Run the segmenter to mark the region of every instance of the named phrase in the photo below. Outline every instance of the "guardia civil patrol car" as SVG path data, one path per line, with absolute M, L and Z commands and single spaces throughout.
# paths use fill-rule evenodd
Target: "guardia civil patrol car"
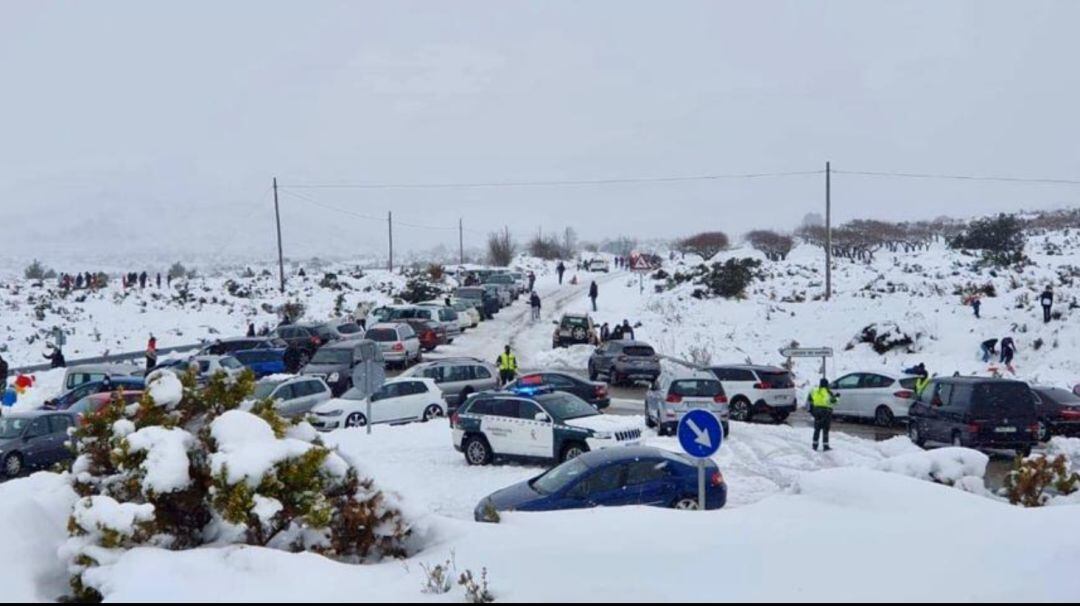
M 553 391 L 549 388 L 532 388 L 516 391 L 494 391 L 475 394 L 450 417 L 455 450 L 463 453 L 469 465 L 487 465 L 498 459 L 537 461 L 546 463 L 567 461 L 587 452 L 613 446 L 634 446 L 642 444 L 642 428 L 629 418 L 601 414 L 591 405 L 569 393 Z

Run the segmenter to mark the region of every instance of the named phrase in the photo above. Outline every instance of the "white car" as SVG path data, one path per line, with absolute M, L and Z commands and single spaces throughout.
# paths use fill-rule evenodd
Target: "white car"
M 612 270 L 610 264 L 607 260 L 601 259 L 592 259 L 587 264 L 587 269 L 591 272 L 597 272 L 608 273 Z
M 258 402 L 267 398 L 275 399 L 275 406 L 279 414 L 286 417 L 298 417 L 306 415 L 316 406 L 331 399 L 332 395 L 329 387 L 322 379 L 305 376 L 281 375 L 272 375 L 257 382 L 253 398 Z
M 399 377 L 388 381 L 370 397 L 371 419 L 368 419 L 368 398 L 350 396 L 351 392 L 347 392 L 343 397 L 330 400 L 315 407 L 312 411 L 313 415 L 312 424 L 318 431 L 330 431 L 341 428 L 363 427 L 368 424 L 401 423 L 416 421 L 428 421 L 445 415 L 447 407 L 442 393 L 433 379 L 413 377 Z
M 366 338 L 379 344 L 382 351 L 384 360 L 389 364 L 397 364 L 406 369 L 411 363 L 422 361 L 421 344 L 416 332 L 408 324 L 400 323 L 380 323 L 368 328 Z
M 445 301 L 426 301 L 419 304 L 420 307 L 439 308 L 448 308 L 454 310 L 458 316 L 458 325 L 461 332 L 463 333 L 468 329 L 478 326 L 480 321 L 480 315 L 474 306 L 451 298 L 449 306 Z
M 451 343 L 462 334 L 457 312 L 443 305 L 434 306 L 424 305 L 401 305 L 389 307 L 390 313 L 388 323 L 394 323 L 417 319 L 433 322 L 446 328 L 447 344 Z
M 779 367 L 747 365 L 721 365 L 709 369 L 721 382 L 729 403 L 731 420 L 746 422 L 761 414 L 766 414 L 775 422 L 783 422 L 797 407 L 797 398 L 795 386 L 789 371 Z
M 878 426 L 890 427 L 898 420 L 907 419 L 909 409 L 914 402 L 916 377 L 877 371 L 851 373 L 840 377 L 831 383 L 830 389 L 839 397 L 834 408 L 834 415 L 864 419 L 873 419 Z

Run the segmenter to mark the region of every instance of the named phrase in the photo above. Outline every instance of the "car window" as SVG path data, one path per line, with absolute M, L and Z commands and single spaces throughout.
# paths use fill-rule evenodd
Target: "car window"
M 444 383 L 445 367 L 429 367 L 420 371 L 419 376 L 432 379 L 439 383 Z
M 595 495 L 618 489 L 624 484 L 626 465 L 610 465 L 596 471 L 583 481 L 584 487 L 584 491 L 586 495 Z
M 636 346 L 628 346 L 623 349 L 623 353 L 628 356 L 637 357 L 651 357 L 656 355 L 654 349 L 650 346 L 634 345 Z
M 401 393 L 400 387 L 402 383 L 389 383 L 382 386 L 375 394 L 373 398 L 375 400 L 389 399 L 399 397 Z
M 477 366 L 473 368 L 474 377 L 477 379 L 491 379 L 493 376 L 487 367 L 481 366 Z
M 294 385 L 289 384 L 279 387 L 273 394 L 274 398 L 286 401 L 298 397 L 294 389 Z
M 894 380 L 884 376 L 876 374 L 864 374 L 859 387 L 871 389 L 884 388 L 891 386 Z
M 358 324 L 352 323 L 345 323 L 337 326 L 337 331 L 342 334 L 348 335 L 357 334 L 363 331 Z
M 412 327 L 408 325 L 402 325 L 400 328 L 400 333 L 402 340 L 405 340 L 417 337 L 416 333 Z
M 26 437 L 34 437 L 49 434 L 49 426 L 46 418 L 42 417 L 33 420 L 27 430 Z
M 567 377 L 556 374 L 544 374 L 544 383 L 552 386 L 557 389 L 570 389 L 574 387 L 575 383 Z
M 650 460 L 648 461 L 635 461 L 627 466 L 627 475 L 625 484 L 628 486 L 634 486 L 660 480 L 666 479 L 669 475 L 668 469 L 669 465 L 667 461 Z
M 403 384 L 401 389 L 402 395 L 417 395 L 427 393 L 428 390 L 426 384 L 420 381 L 410 381 Z
M 936 383 L 934 393 L 931 402 L 936 405 L 943 406 L 949 406 L 953 385 L 948 383 Z
M 970 384 L 958 384 L 953 386 L 948 405 L 955 408 L 966 408 L 972 400 L 974 390 L 974 386 Z
M 472 380 L 472 375 L 473 375 L 471 367 L 466 365 L 456 365 L 454 366 L 448 366 L 443 368 L 443 376 L 445 382 L 460 382 Z
M 753 371 L 742 369 L 735 369 L 734 372 L 734 376 L 733 380 L 737 381 L 750 382 L 757 382 L 757 378 Z
M 728 381 L 733 380 L 733 375 L 731 370 L 720 368 L 715 368 L 711 370 L 717 378 L 722 381 Z
M 669 395 L 676 395 L 684 397 L 698 397 L 713 398 L 723 394 L 721 383 L 717 380 L 701 379 L 687 379 L 675 381 L 671 385 Z
M 838 389 L 855 389 L 859 387 L 862 379 L 862 374 L 849 374 L 837 380 L 836 385 Z
M 900 380 L 900 386 L 907 390 L 912 390 L 916 389 L 916 384 L 919 378 L 913 377 L 908 377 Z
M 72 420 L 70 417 L 63 415 L 53 415 L 48 418 L 50 429 L 50 433 L 66 433 L 67 429 L 73 426 Z
M 492 401 L 492 409 L 491 414 L 495 416 L 511 418 L 518 418 L 518 400 L 501 399 Z
M 539 407 L 539 406 L 532 402 L 520 401 L 517 403 L 519 404 L 517 418 L 525 420 L 534 421 L 537 415 L 543 412 Z
M 201 373 L 207 373 L 210 368 L 210 361 L 203 360 L 198 362 L 198 371 Z
M 492 401 L 488 399 L 482 399 L 484 400 L 477 399 L 471 404 L 466 411 L 467 414 L 484 415 L 492 414 Z
M 309 395 L 319 394 L 323 393 L 327 391 L 327 387 L 323 383 L 319 381 L 310 381 L 306 383 Z

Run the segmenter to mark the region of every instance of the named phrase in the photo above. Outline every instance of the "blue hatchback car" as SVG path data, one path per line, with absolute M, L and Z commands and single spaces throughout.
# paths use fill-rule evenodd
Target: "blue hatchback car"
M 257 349 L 236 351 L 231 354 L 242 364 L 253 372 L 258 379 L 268 376 L 288 372 L 285 360 L 286 348 L 263 348 Z
M 695 461 L 679 454 L 651 447 L 625 447 L 604 449 L 587 453 L 566 462 L 533 479 L 499 491 L 483 499 L 473 512 L 477 522 L 489 521 L 491 512 L 527 511 L 532 512 L 633 505 L 641 505 L 690 510 L 698 510 L 698 473 Z M 711 460 L 706 465 L 706 510 L 721 509 L 726 504 L 727 488 L 721 473 Z
M 145 379 L 141 377 L 113 377 L 107 380 L 84 383 L 70 390 L 51 400 L 46 401 L 43 408 L 50 410 L 65 410 L 77 402 L 91 395 L 119 390 L 128 391 L 143 391 L 145 387 Z

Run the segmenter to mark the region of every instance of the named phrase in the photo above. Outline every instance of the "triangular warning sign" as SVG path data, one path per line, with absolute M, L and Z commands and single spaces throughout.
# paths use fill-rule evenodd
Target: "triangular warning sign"
M 633 270 L 647 270 L 651 269 L 651 266 L 647 259 L 643 256 L 639 256 L 634 260 L 633 265 Z

